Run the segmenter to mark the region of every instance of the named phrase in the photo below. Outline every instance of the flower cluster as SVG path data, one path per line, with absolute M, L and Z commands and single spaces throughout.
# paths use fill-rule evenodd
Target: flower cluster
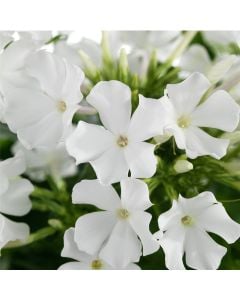
M 38 250 L 45 259 L 45 253 L 55 256 L 54 267 L 61 270 L 106 269 L 133 270 L 153 268 L 184 269 L 218 269 L 227 251 L 227 244 L 233 244 L 235 253 L 239 247 L 236 242 L 240 236 L 240 220 L 228 205 L 232 203 L 238 204 L 240 188 L 240 174 L 233 167 L 240 158 L 240 141 L 238 132 L 240 109 L 237 90 L 240 78 L 239 59 L 239 33 L 233 32 L 232 36 L 213 32 L 104 32 L 101 44 L 85 38 L 74 44 L 69 43 L 70 32 L 60 32 L 55 36 L 50 32 L 3 32 L 0 37 L 0 158 L 4 159 L 0 164 L 0 247 L 3 261 L 5 251 L 14 257 L 17 253 L 36 245 L 36 254 L 32 253 L 33 269 Z M 30 212 L 23 222 L 9 219 L 7 215 L 20 217 Z M 232 257 L 233 263 L 222 268 L 240 268 Z M 24 267 L 13 263 L 12 269 Z M 60 255 L 75 261 L 65 261 Z M 32 234 L 26 222 L 30 224 Z M 41 264 L 40 268 L 49 268 Z

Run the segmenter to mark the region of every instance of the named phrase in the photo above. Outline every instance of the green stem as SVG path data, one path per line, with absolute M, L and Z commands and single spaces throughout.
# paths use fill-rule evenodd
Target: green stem
M 4 249 L 8 249 L 13 248 L 20 247 L 31 244 L 34 242 L 44 239 L 47 237 L 52 235 L 56 233 L 57 230 L 54 228 L 50 227 L 46 227 L 44 228 L 43 228 L 34 233 L 30 234 L 28 238 L 24 241 L 17 241 L 9 242 Z

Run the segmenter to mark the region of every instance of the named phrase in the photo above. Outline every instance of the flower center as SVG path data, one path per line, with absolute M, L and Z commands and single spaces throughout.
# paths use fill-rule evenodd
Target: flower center
M 185 226 L 191 226 L 193 223 L 193 218 L 187 215 L 185 216 L 181 219 L 182 224 Z
M 57 102 L 57 107 L 58 111 L 62 113 L 66 111 L 67 107 L 66 102 L 62 100 Z
M 129 217 L 130 214 L 128 210 L 123 208 L 117 210 L 117 215 L 120 219 L 125 220 Z
M 120 135 L 118 139 L 117 140 L 117 145 L 122 148 L 127 146 L 128 144 L 128 138 L 125 136 Z
M 191 122 L 191 121 L 190 117 L 186 116 L 181 116 L 178 120 L 177 122 L 178 126 L 182 128 L 186 128 L 190 126 Z
M 91 268 L 95 270 L 98 270 L 102 268 L 103 266 L 103 264 L 101 260 L 93 260 L 91 264 Z

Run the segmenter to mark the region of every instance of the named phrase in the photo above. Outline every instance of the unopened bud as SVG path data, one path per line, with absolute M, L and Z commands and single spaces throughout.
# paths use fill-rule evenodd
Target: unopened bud
M 91 59 L 84 51 L 80 50 L 79 53 L 80 56 L 83 64 L 84 66 L 84 71 L 88 76 L 88 77 L 92 78 L 96 78 L 98 76 L 99 72 L 97 67 L 93 62 Z
M 193 164 L 186 160 L 180 159 L 181 160 L 177 160 L 173 167 L 176 172 L 179 173 L 184 173 L 189 171 L 193 169 Z

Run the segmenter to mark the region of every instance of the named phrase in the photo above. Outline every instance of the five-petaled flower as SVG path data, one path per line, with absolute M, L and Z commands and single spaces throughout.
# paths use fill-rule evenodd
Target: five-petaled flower
M 121 181 L 121 199 L 112 186 L 101 185 L 98 180 L 83 180 L 74 187 L 72 198 L 74 204 L 91 204 L 104 211 L 93 212 L 80 217 L 76 222 L 75 229 L 74 239 L 79 249 L 91 255 L 98 253 L 99 258 L 104 260 L 110 265 L 116 268 L 124 268 L 133 262 L 138 262 L 143 251 L 144 256 L 156 252 L 159 246 L 149 230 L 149 225 L 152 217 L 150 213 L 144 211 L 153 205 L 149 199 L 149 195 L 147 186 L 143 181 L 136 179 L 129 178 Z
M 153 176 L 156 170 L 156 158 L 154 155 L 154 149 L 155 145 L 144 141 L 162 133 L 162 130 L 165 116 L 163 104 L 158 100 L 145 98 L 140 95 L 139 104 L 131 119 L 131 91 L 128 86 L 118 81 L 110 81 L 108 82 L 99 82 L 91 91 L 86 100 L 99 112 L 100 118 L 104 126 L 97 125 L 80 122 L 75 130 L 67 140 L 66 142 L 68 153 L 75 158 L 78 164 L 86 162 L 90 162 L 96 173 L 99 180 L 105 184 L 110 184 L 121 180 L 127 177 L 130 170 L 132 178 L 147 178 Z
M 240 225 L 231 219 L 226 212 L 222 204 L 215 199 L 213 193 L 209 192 L 204 192 L 192 198 L 184 198 L 180 195 L 178 201 L 174 200 L 171 209 L 160 215 L 158 222 L 160 230 L 155 235 L 159 242 L 165 253 L 165 259 L 167 268 L 172 269 L 185 269 L 183 262 L 183 256 L 185 252 L 186 264 L 193 269 L 218 269 L 222 258 L 226 253 L 227 249 L 214 241 L 206 232 L 214 233 L 220 236 L 229 243 L 234 243 L 240 236 Z
M 202 104 L 200 100 L 210 87 L 210 82 L 201 73 L 193 73 L 192 75 L 182 82 L 177 84 L 168 84 L 166 91 L 167 95 L 162 99 L 166 110 L 168 119 L 164 127 L 164 133 L 173 135 L 179 149 L 185 149 L 188 157 L 193 159 L 199 156 L 205 155 L 209 155 L 217 159 L 222 158 L 226 153 L 229 141 L 225 139 L 217 138 L 212 137 L 200 128 L 198 127 L 203 127 L 214 128 L 230 132 L 237 128 L 239 121 L 240 108 L 227 92 L 222 90 L 219 90 L 210 95 Z
M 106 262 L 98 257 L 98 255 L 90 255 L 82 251 L 80 251 L 75 241 L 74 240 L 74 234 L 75 230 L 74 228 L 70 228 L 65 232 L 64 237 L 64 247 L 61 253 L 61 256 L 71 258 L 76 261 L 72 262 L 69 262 L 64 264 L 59 267 L 60 270 L 111 270 L 115 269 L 114 267 L 110 265 Z M 131 263 L 128 265 L 123 269 L 133 270 L 137 270 L 141 269 L 136 265 L 137 264 Z
M 25 84 L 20 87 L 13 87 L 6 89 L 5 94 L 7 106 L 5 114 L 5 119 L 11 130 L 17 133 L 19 139 L 24 146 L 29 149 L 36 148 L 55 148 L 59 142 L 64 140 L 65 135 L 67 135 L 72 124 L 72 119 L 74 114 L 79 108 L 78 103 L 82 100 L 82 95 L 80 91 L 80 86 L 84 78 L 84 74 L 77 66 L 69 64 L 66 60 L 62 59 L 55 55 L 44 51 L 38 51 L 28 58 L 26 68 L 28 75 L 32 77 L 34 84 Z

